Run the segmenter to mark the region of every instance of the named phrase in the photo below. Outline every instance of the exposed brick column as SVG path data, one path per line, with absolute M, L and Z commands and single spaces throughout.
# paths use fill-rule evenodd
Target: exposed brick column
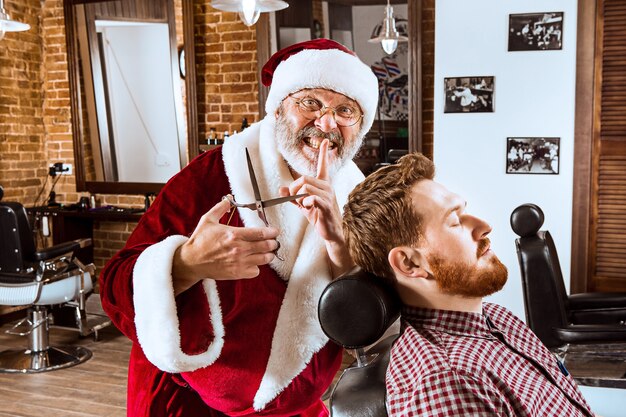
M 209 0 L 196 0 L 194 5 L 197 79 L 198 94 L 199 134 L 201 144 L 208 135 L 210 128 L 215 128 L 217 132 L 240 130 L 242 120 L 245 116 L 250 124 L 258 120 L 259 116 L 257 90 L 258 85 L 256 47 L 256 32 L 254 27 L 246 27 L 240 20 L 236 13 L 221 12 L 212 8 Z
M 427 156 L 433 158 L 433 138 L 434 130 L 433 126 L 434 108 L 434 96 L 435 90 L 440 86 L 434 86 L 434 64 L 435 56 L 434 52 L 435 38 L 435 0 L 423 0 L 422 21 L 422 82 L 423 120 L 423 153 Z
M 13 19 L 30 24 L 31 30 L 23 32 L 8 32 L 0 43 L 0 184 L 4 187 L 6 200 L 20 201 L 27 205 L 32 204 L 46 177 L 46 155 L 44 147 L 44 131 L 42 111 L 42 56 L 40 14 L 41 16 L 41 0 L 6 0 L 5 7 Z

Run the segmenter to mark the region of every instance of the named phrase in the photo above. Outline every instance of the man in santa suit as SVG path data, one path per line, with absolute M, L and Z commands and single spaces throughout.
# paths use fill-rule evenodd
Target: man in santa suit
M 166 184 L 150 209 L 145 213 L 126 245 L 106 266 L 100 278 L 102 304 L 118 328 L 133 341 L 128 376 L 128 416 L 295 416 L 317 417 L 329 415 L 320 398 L 341 366 L 341 350 L 324 336 L 317 319 L 317 302 L 327 283 L 353 266 L 343 238 L 340 209 L 363 176 L 352 160 L 372 124 L 378 101 L 377 77 L 350 50 L 333 41 L 321 39 L 297 44 L 277 52 L 262 69 L 262 82 L 270 87 L 264 119 L 228 139 L 223 146 L 200 155 Z M 245 148 L 249 151 L 263 198 L 307 194 L 296 201 L 264 209 L 270 226 L 266 227 L 255 211 L 243 208 L 233 209 L 224 196 L 231 194 L 238 203 L 255 202 L 246 162 Z

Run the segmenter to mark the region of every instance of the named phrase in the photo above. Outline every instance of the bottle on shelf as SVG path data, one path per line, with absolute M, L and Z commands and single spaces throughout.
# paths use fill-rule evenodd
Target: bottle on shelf
M 213 145 L 217 144 L 217 140 L 216 129 L 214 128 L 210 128 L 209 137 L 208 135 L 207 144 L 209 145 Z

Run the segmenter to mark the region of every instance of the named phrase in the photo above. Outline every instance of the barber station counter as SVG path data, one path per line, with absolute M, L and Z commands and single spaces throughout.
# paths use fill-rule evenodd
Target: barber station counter
M 52 243 L 56 244 L 80 238 L 93 238 L 94 223 L 103 221 L 110 222 L 138 222 L 144 211 L 137 209 L 118 208 L 111 206 L 89 209 L 79 209 L 68 207 L 50 207 L 45 206 L 26 208 L 31 219 L 31 223 L 34 231 L 41 233 L 45 236 L 52 236 Z M 75 253 L 83 263 L 93 262 L 93 245 L 79 250 Z

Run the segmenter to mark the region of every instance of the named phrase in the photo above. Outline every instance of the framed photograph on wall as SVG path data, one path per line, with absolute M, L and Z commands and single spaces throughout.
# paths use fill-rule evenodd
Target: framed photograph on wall
M 465 113 L 488 112 L 494 112 L 495 76 L 472 76 L 470 77 L 456 77 L 444 78 L 444 92 L 445 96 L 444 113 Z
M 562 50 L 563 21 L 563 12 L 543 12 L 545 13 L 509 14 L 509 26 L 508 51 L 526 51 L 549 50 Z
M 507 137 L 506 174 L 559 174 L 560 138 L 556 137 Z

